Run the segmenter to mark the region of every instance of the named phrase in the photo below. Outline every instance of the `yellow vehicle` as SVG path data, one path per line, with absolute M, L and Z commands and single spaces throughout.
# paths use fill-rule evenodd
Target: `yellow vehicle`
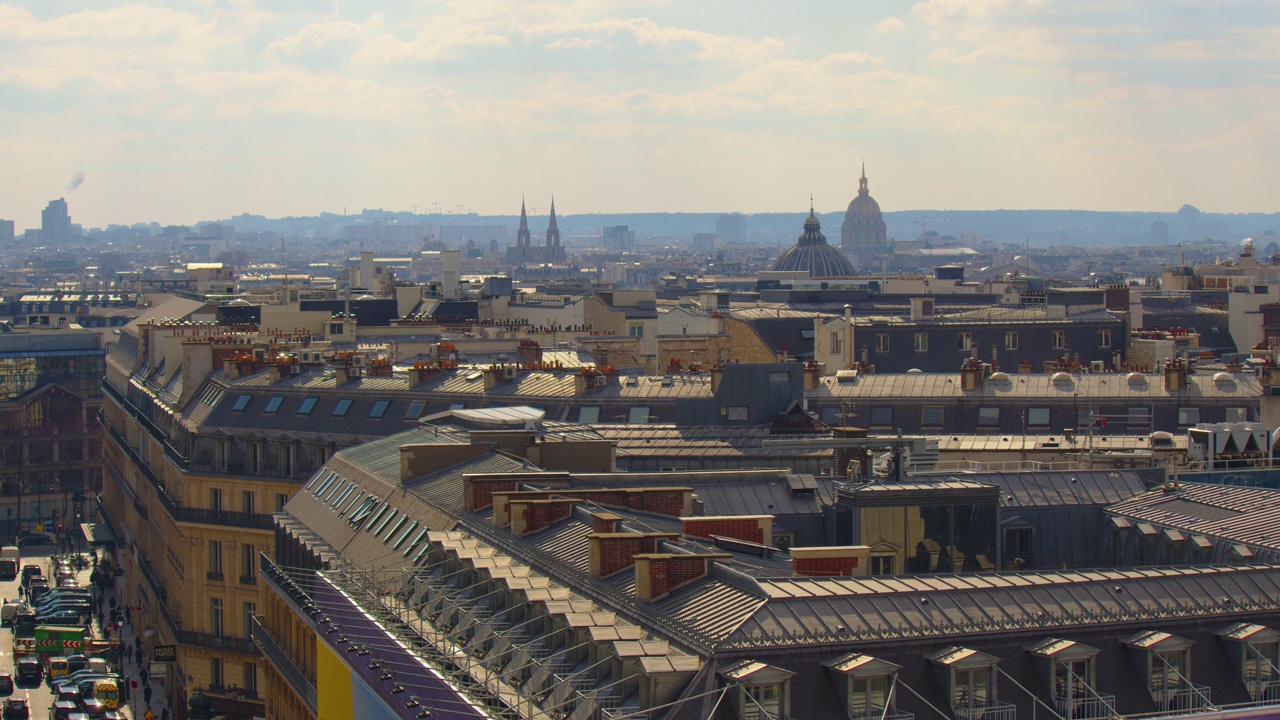
M 110 679 L 95 680 L 92 696 L 102 702 L 108 710 L 114 710 L 119 708 L 119 691 L 116 680 Z
M 69 672 L 68 662 L 65 657 L 50 657 L 47 662 L 47 675 L 51 680 L 61 677 L 67 676 Z

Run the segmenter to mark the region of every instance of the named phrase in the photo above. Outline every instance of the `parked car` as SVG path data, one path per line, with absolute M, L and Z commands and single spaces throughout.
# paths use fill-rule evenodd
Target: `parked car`
M 5 702 L 2 715 L 5 720 L 29 720 L 30 716 L 30 711 L 28 703 L 25 698 L 8 698 Z
M 50 710 L 49 720 L 71 720 L 73 715 L 84 716 L 76 702 L 68 700 L 59 700 L 55 702 Z
M 0 672 L 0 695 L 9 695 L 13 693 L 15 688 L 13 677 L 9 672 Z
M 39 533 L 32 533 L 19 538 L 16 544 L 20 547 L 36 546 L 55 545 L 54 539 L 50 535 Z
M 81 654 L 74 654 L 66 656 L 69 672 L 75 672 L 86 669 L 88 666 L 88 656 Z

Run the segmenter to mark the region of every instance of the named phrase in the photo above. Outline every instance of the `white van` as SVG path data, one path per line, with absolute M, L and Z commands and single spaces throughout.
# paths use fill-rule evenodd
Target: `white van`
M 0 624 L 11 625 L 19 609 L 26 606 L 22 601 L 14 599 L 9 600 L 5 600 L 2 606 L 0 606 Z

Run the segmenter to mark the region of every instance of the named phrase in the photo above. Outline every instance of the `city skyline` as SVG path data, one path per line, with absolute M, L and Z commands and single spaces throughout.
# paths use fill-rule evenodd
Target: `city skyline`
M 1062 209 L 1167 211 L 1189 202 L 1208 212 L 1272 212 L 1267 176 L 1280 154 L 1266 135 L 1278 111 L 1275 67 L 1280 56 L 1280 9 L 1257 2 L 1096 5 L 1037 2 L 808 3 L 798 11 L 771 4 L 533 3 L 334 3 L 321 12 L 289 0 L 126 4 L 103 0 L 90 7 L 64 1 L 0 3 L 0 85 L 5 88 L 3 145 L 10 168 L 0 186 L 0 216 L 34 228 L 48 200 L 64 195 L 85 227 L 144 221 L 187 223 L 248 212 L 276 217 L 377 207 L 399 211 L 446 209 L 510 215 L 521 196 L 558 196 L 564 216 L 587 212 L 772 212 L 799 209 L 812 193 L 823 213 L 841 209 L 856 195 L 860 161 L 885 212 L 913 209 Z

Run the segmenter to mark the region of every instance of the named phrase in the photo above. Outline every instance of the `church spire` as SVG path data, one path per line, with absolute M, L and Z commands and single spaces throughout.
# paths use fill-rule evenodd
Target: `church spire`
M 553 257 L 548 259 L 559 259 L 561 241 L 557 223 L 554 200 L 554 196 L 552 196 L 551 203 L 549 223 L 546 235 L 546 246 L 550 251 Z
M 531 234 L 529 230 L 526 211 L 525 200 L 522 195 L 522 202 L 519 225 L 517 233 L 517 247 L 523 255 L 531 245 Z
M 865 171 L 865 160 L 862 163 L 862 170 L 859 185 L 859 195 L 865 195 L 869 194 L 867 178 Z

